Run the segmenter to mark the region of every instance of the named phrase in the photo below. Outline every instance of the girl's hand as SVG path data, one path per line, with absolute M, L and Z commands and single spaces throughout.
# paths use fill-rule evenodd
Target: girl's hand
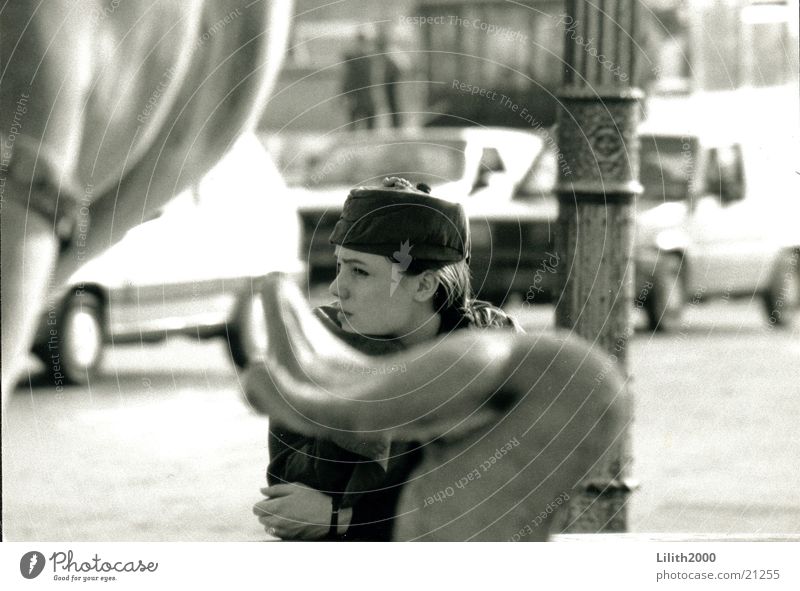
M 328 534 L 331 515 L 331 497 L 317 490 L 300 483 L 290 483 L 261 488 L 261 493 L 268 498 L 255 504 L 253 510 L 268 534 L 284 539 L 303 540 L 312 540 L 324 538 Z M 340 523 L 344 525 L 342 518 L 342 513 L 340 513 Z

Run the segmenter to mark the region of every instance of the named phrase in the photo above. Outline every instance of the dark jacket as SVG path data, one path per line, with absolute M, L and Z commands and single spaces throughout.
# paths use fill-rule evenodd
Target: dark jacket
M 267 480 L 270 485 L 299 482 L 341 500 L 342 507 L 352 507 L 353 513 L 348 531 L 338 539 L 357 541 L 387 541 L 391 539 L 394 518 L 401 488 L 421 457 L 421 449 L 417 443 L 395 442 L 391 444 L 386 471 L 378 462 L 325 440 L 308 437 L 294 433 L 278 424 L 270 424 L 269 440 L 270 462 L 267 469 Z M 401 350 L 403 346 L 396 340 L 367 339 L 359 335 L 343 332 L 331 307 L 322 307 L 315 310 L 317 317 L 335 334 L 348 344 L 368 355 L 383 355 Z M 517 326 L 514 322 L 499 309 L 480 303 L 481 313 L 471 316 L 469 326 Z

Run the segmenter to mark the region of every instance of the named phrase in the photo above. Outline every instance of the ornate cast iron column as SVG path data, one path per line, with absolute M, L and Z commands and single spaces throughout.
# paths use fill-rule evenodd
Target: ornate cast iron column
M 558 190 L 560 207 L 557 236 L 562 290 L 556 306 L 556 324 L 583 337 L 612 356 L 621 371 L 627 375 L 627 342 L 632 333 L 631 316 L 633 306 L 631 257 L 633 200 L 641 189 L 638 179 L 638 141 L 636 133 L 641 92 L 634 87 L 636 67 L 637 0 L 567 0 L 563 21 L 565 25 L 565 68 L 558 121 L 558 145 L 568 166 L 560 167 Z M 632 488 L 628 476 L 631 455 L 627 435 L 585 481 L 581 493 L 571 499 L 558 525 L 567 532 L 621 532 L 627 530 L 627 501 Z

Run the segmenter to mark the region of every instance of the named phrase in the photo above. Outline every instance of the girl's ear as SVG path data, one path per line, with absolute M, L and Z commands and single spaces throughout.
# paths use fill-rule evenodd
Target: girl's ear
M 423 302 L 428 300 L 432 300 L 440 284 L 440 281 L 437 275 L 431 271 L 428 270 L 423 272 L 414 278 L 416 282 L 416 289 L 414 293 L 414 297 L 415 301 Z

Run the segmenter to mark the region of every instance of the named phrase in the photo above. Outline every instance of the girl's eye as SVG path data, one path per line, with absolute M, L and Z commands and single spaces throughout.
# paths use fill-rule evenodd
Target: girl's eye
M 367 276 L 370 274 L 363 269 L 356 267 L 351 267 L 351 273 L 355 275 L 363 276 Z M 341 271 L 342 264 L 337 262 L 336 267 L 336 275 L 338 276 Z

